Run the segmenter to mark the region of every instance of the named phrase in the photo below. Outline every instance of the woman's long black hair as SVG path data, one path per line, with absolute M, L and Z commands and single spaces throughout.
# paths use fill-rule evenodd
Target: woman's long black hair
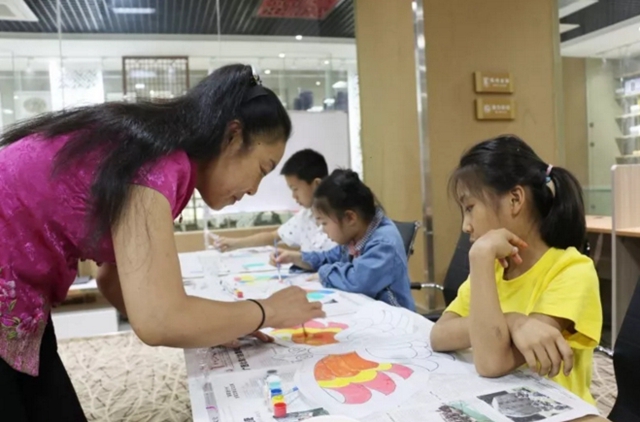
M 113 102 L 49 113 L 12 126 L 0 137 L 0 147 L 8 145 L 34 134 L 42 135 L 45 140 L 61 135 L 69 135 L 69 140 L 56 156 L 54 166 L 56 173 L 71 162 L 85 158 L 91 153 L 100 152 L 100 157 L 96 175 L 91 188 L 90 220 L 96 233 L 94 240 L 109 232 L 118 222 L 127 201 L 131 181 L 143 166 L 175 151 L 184 150 L 191 159 L 203 163 L 215 158 L 220 154 L 227 125 L 237 119 L 242 126 L 245 146 L 250 146 L 254 134 L 270 135 L 273 140 L 288 139 L 291 133 L 291 122 L 283 105 L 272 91 L 261 86 L 249 66 L 237 64 L 218 68 L 185 95 L 164 103 L 133 103 Z
M 452 175 L 449 183 L 450 191 L 457 199 L 457 192 L 460 183 L 481 200 L 486 192 L 496 195 L 504 195 L 517 185 L 529 188 L 533 198 L 533 207 L 537 215 L 541 237 L 548 246 L 563 249 L 574 247 L 582 251 L 586 237 L 585 212 L 581 186 L 575 177 L 566 169 L 559 167 L 550 167 L 521 139 L 516 136 L 505 135 L 479 143 L 471 148 L 461 157 L 459 165 Z

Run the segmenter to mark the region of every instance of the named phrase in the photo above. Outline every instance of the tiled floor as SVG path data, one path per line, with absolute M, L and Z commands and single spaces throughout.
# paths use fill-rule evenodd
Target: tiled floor
M 177 349 L 149 347 L 140 342 L 131 331 L 118 334 L 85 339 L 63 340 L 59 341 L 59 351 L 74 384 L 89 421 L 155 422 L 164 421 L 190 421 L 192 417 L 186 377 L 186 370 L 182 351 Z M 594 364 L 593 391 L 603 415 L 607 415 L 615 400 L 616 390 L 611 359 L 603 355 L 597 353 Z
M 597 402 L 598 407 L 603 415 L 608 415 L 615 402 L 617 391 L 612 361 L 610 357 L 600 353 L 596 353 L 594 356 L 594 367 L 592 383 L 592 393 Z

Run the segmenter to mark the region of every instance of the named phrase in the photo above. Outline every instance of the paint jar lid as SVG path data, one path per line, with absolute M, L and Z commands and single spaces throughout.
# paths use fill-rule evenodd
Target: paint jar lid
M 274 417 L 279 418 L 285 417 L 287 413 L 287 411 L 286 404 L 282 403 L 278 403 L 274 405 Z

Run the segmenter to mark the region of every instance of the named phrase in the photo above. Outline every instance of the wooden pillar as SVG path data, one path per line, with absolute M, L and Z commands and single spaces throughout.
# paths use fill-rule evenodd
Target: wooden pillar
M 428 128 L 434 234 L 435 278 L 439 283 L 443 278 L 461 228 L 460 212 L 447 195 L 447 180 L 464 150 L 481 140 L 503 134 L 515 134 L 527 141 L 543 159 L 555 165 L 562 165 L 563 149 L 560 138 L 562 110 L 562 78 L 559 51 L 559 24 L 556 0 L 485 0 L 481 1 L 455 0 L 423 0 L 426 50 L 428 106 Z M 509 71 L 515 83 L 516 118 L 512 121 L 477 121 L 474 112 L 474 100 L 480 95 L 474 93 L 473 76 L 474 71 Z
M 403 221 L 422 221 L 422 203 L 416 84 L 416 73 L 414 53 L 414 26 L 411 0 L 355 0 L 357 54 L 360 92 L 361 129 L 364 181 L 375 192 L 390 218 Z M 417 240 L 414 254 L 409 261 L 410 273 L 413 280 L 424 281 L 424 244 L 422 233 Z M 418 293 L 416 299 L 423 304 L 424 293 Z
M 564 147 L 562 140 L 562 77 L 559 51 L 557 0 L 485 0 L 478 2 L 463 0 L 423 0 L 426 49 L 428 116 L 424 139 L 419 139 L 417 104 L 414 20 L 411 0 L 356 0 L 356 35 L 362 121 L 362 141 L 365 181 L 376 193 L 392 218 L 422 220 L 421 166 L 420 143 L 427 149 L 430 158 L 425 169 L 431 174 L 427 186 L 430 197 L 434 232 L 434 280 L 442 282 L 460 231 L 460 212 L 447 196 L 447 180 L 464 150 L 479 141 L 505 133 L 517 134 L 530 144 L 542 158 L 556 165 L 564 165 Z M 516 119 L 512 121 L 477 121 L 475 117 L 473 75 L 474 71 L 509 71 L 515 80 Z M 416 252 L 410 263 L 412 277 L 424 280 L 424 245 L 420 236 Z
M 583 186 L 589 186 L 589 161 L 587 102 L 586 60 L 582 58 L 562 58 L 564 121 L 564 134 L 566 157 L 566 166 L 577 178 Z

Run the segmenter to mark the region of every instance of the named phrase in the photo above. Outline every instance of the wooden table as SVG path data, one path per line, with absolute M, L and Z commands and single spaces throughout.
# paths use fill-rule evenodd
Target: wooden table
M 587 232 L 592 233 L 611 234 L 613 230 L 613 226 L 612 217 L 608 216 L 603 216 L 587 215 L 586 220 Z M 640 227 L 630 227 L 624 228 L 616 229 L 616 235 L 624 237 L 640 237 Z
M 612 293 L 610 301 L 603 297 L 603 309 L 606 315 L 610 315 L 612 329 L 610 338 L 605 339 L 608 345 L 613 345 L 627 310 L 636 282 L 640 276 L 640 227 L 637 220 L 630 219 L 628 215 L 635 215 L 635 209 L 628 210 L 629 206 L 625 201 L 622 203 L 628 207 L 617 210 L 616 228 L 613 227 L 613 218 L 609 216 L 598 216 L 590 215 L 586 216 L 586 224 L 592 251 L 591 256 L 596 266 L 600 280 L 611 280 L 612 287 L 603 291 Z
M 602 216 L 586 215 L 586 221 L 587 231 L 591 233 L 597 233 L 610 234 L 612 230 L 612 217 L 608 216 Z

